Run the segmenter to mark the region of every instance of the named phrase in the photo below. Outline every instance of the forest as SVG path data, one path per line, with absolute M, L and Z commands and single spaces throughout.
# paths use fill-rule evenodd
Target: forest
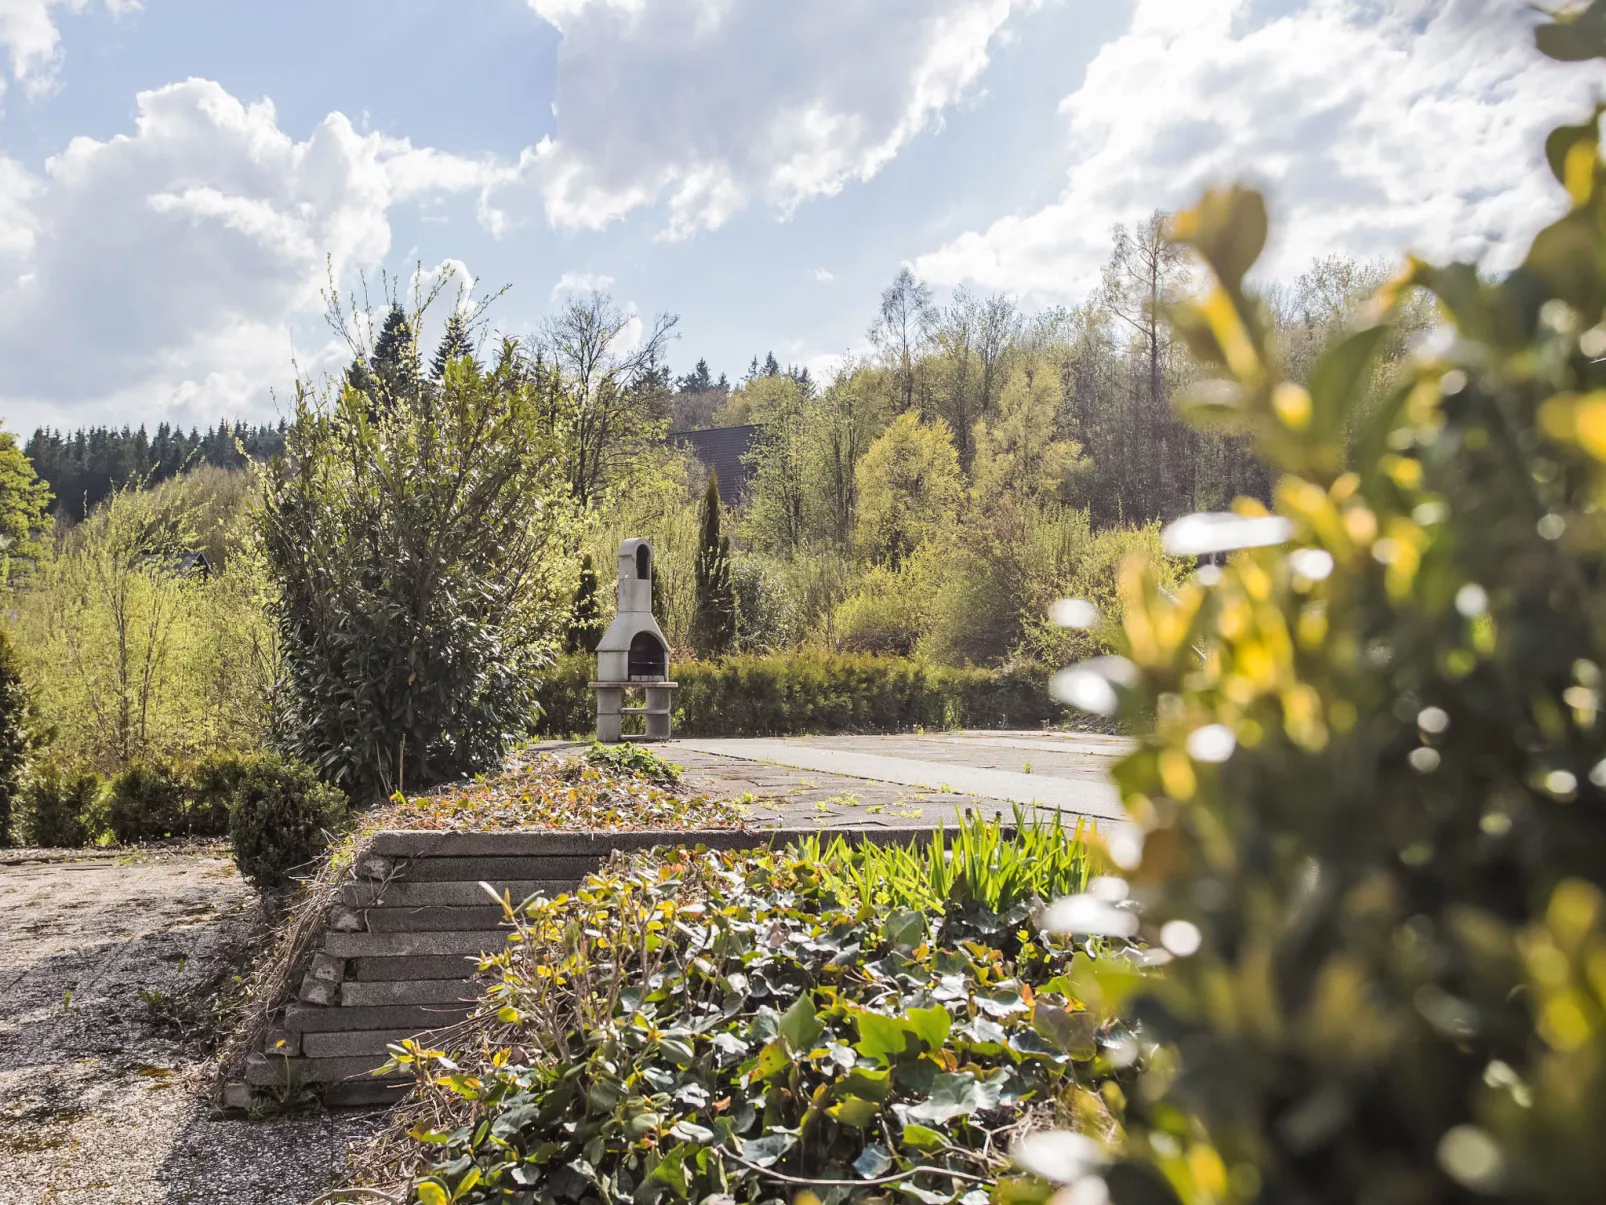
M 657 548 L 656 607 L 679 664 L 731 657 L 870 657 L 930 668 L 1034 672 L 1105 648 L 1109 629 L 1071 630 L 1048 621 L 1056 598 L 1087 598 L 1118 623 L 1117 569 L 1136 552 L 1173 582 L 1185 567 L 1161 556 L 1158 526 L 1177 515 L 1270 496 L 1266 471 L 1243 439 L 1183 424 L 1171 403 L 1201 370 L 1158 315 L 1163 303 L 1197 288 L 1196 267 L 1164 235 L 1167 215 L 1157 213 L 1135 230 L 1115 229 L 1101 288 L 1081 306 L 1028 310 L 1009 297 L 958 290 L 944 301 L 905 268 L 867 319 L 868 352 L 819 381 L 765 353 L 733 382 L 701 361 L 677 378 L 677 319 L 659 314 L 632 340 L 632 314 L 602 293 L 572 297 L 526 341 L 495 335 L 488 301 L 397 291 L 378 315 L 332 300 L 330 320 L 353 347 L 342 380 L 301 385 L 293 414 L 270 426 L 220 424 L 212 431 L 36 431 L 22 448 L 6 435 L 16 486 L 7 496 L 7 630 L 27 688 L 39 758 L 98 773 L 269 745 L 296 753 L 345 786 L 363 789 L 472 771 L 558 699 L 554 658 L 585 653 L 606 621 L 618 540 L 646 535 Z M 1382 267 L 1332 257 L 1264 293 L 1275 340 L 1296 380 L 1384 279 Z M 706 468 L 669 433 L 742 425 L 757 427 L 740 497 L 722 506 Z M 1380 391 L 1431 312 L 1410 301 L 1377 361 Z M 405 714 L 418 726 L 404 751 L 390 732 Z M 352 732 L 352 708 L 372 718 Z M 465 473 L 487 485 L 464 493 Z

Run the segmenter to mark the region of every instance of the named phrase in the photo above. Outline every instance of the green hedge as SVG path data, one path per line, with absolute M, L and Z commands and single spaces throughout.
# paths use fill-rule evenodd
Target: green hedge
M 674 665 L 671 674 L 680 685 L 675 700 L 674 730 L 683 735 L 740 737 L 839 732 L 895 732 L 918 728 L 1033 728 L 1067 719 L 1067 710 L 1048 697 L 1048 669 L 1031 665 L 994 669 L 937 667 L 902 658 L 816 652 L 738 656 Z M 588 686 L 594 668 L 590 656 L 561 657 L 540 694 L 545 712 L 538 732 L 551 737 L 590 732 L 594 729 L 594 700 Z

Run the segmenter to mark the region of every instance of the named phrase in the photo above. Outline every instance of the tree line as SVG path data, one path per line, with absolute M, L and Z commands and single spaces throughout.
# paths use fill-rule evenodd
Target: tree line
M 54 496 L 57 512 L 76 523 L 114 492 L 130 481 L 152 487 L 203 464 L 226 469 L 243 468 L 248 461 L 261 462 L 284 450 L 286 424 L 282 419 L 277 425 L 219 422 L 215 428 L 185 430 L 162 422 L 151 435 L 143 424 L 136 428 L 99 426 L 67 431 L 42 427 L 34 430 L 23 451 Z

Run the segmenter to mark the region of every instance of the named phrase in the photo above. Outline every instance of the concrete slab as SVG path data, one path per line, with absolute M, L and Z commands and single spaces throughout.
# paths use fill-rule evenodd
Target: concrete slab
M 1002 739 L 972 734 L 924 734 L 908 737 L 832 737 L 772 739 L 677 739 L 660 746 L 660 753 L 673 762 L 690 753 L 832 775 L 836 777 L 911 787 L 948 797 L 1049 808 L 1106 821 L 1125 820 L 1118 794 L 1105 775 L 1105 766 L 1119 752 L 1108 737 L 1094 737 L 1086 744 L 1062 740 L 1054 743 L 1071 745 L 1070 751 L 1033 744 L 1031 734 L 1000 734 Z M 1050 757 L 1081 759 L 1082 764 L 1042 765 L 1034 758 L 1028 774 L 1017 754 L 1027 750 Z M 1006 750 L 1008 759 L 1023 766 L 1020 770 L 1001 768 Z

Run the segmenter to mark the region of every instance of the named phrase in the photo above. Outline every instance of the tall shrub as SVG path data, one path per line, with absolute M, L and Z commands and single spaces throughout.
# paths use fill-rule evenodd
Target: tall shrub
M 693 636 L 698 654 L 702 656 L 719 656 L 730 650 L 735 636 L 736 622 L 735 596 L 732 583 L 730 540 L 721 533 L 721 507 L 716 474 L 711 472 L 704 491 L 701 508 L 699 542 L 695 572 L 696 597 Z
M 1223 524 L 1191 519 L 1170 529 L 1174 549 L 1242 549 L 1169 597 L 1137 570 L 1124 582 L 1127 661 L 1090 663 L 1061 681 L 1073 699 L 1121 707 L 1146 736 L 1116 774 L 1133 817 L 1146 833 L 1136 879 L 1158 941 L 1178 956 L 1137 1007 L 1159 1050 L 1126 1098 L 1126 1150 L 1161 1175 L 1108 1174 L 1116 1202 L 1592 1202 L 1606 1178 L 1606 607 L 1606 189 L 1596 112 L 1549 135 L 1545 155 L 1570 201 L 1566 215 L 1537 234 L 1523 263 L 1497 284 L 1469 265 L 1416 261 L 1377 298 L 1382 318 L 1352 332 L 1311 369 L 1308 389 L 1285 381 L 1260 301 L 1245 282 L 1267 236 L 1263 200 L 1245 189 L 1209 193 L 1172 228 L 1214 271 L 1209 300 L 1173 308 L 1175 329 L 1223 376 L 1192 395 L 1193 411 L 1247 429 L 1280 473 L 1273 516 L 1246 502 Z M 1380 409 L 1365 410 L 1374 361 L 1405 289 L 1429 290 L 1451 334 L 1404 367 Z M 1606 57 L 1606 1 L 1541 30 L 1541 46 L 1557 58 Z
M 281 637 L 283 674 L 278 721 L 287 750 L 357 797 L 434 782 L 487 767 L 498 759 L 509 740 L 529 731 L 539 713 L 536 686 L 561 635 L 566 603 L 558 588 L 566 524 L 561 442 L 548 425 L 516 343 L 508 341 L 487 371 L 463 357 L 447 366 L 442 381 L 390 396 L 382 407 L 350 384 L 324 404 L 302 389 L 284 457 L 269 469 L 262 528 L 267 558 L 279 591 L 272 607 Z
M 22 677 L 20 661 L 4 628 L 0 628 L 0 846 L 9 845 L 14 806 L 19 797 L 23 769 L 32 744 L 29 698 Z
M 199 478 L 179 478 L 145 490 L 137 480 L 111 493 L 83 523 L 73 528 L 13 602 L 18 643 L 43 724 L 55 730 L 54 757 L 111 775 L 140 760 L 195 758 L 216 749 L 253 747 L 266 736 L 269 689 L 275 657 L 273 634 L 263 611 L 268 584 L 249 529 L 251 496 L 232 485 L 243 475 L 210 470 Z M 226 554 L 207 572 L 193 553 L 207 547 Z

